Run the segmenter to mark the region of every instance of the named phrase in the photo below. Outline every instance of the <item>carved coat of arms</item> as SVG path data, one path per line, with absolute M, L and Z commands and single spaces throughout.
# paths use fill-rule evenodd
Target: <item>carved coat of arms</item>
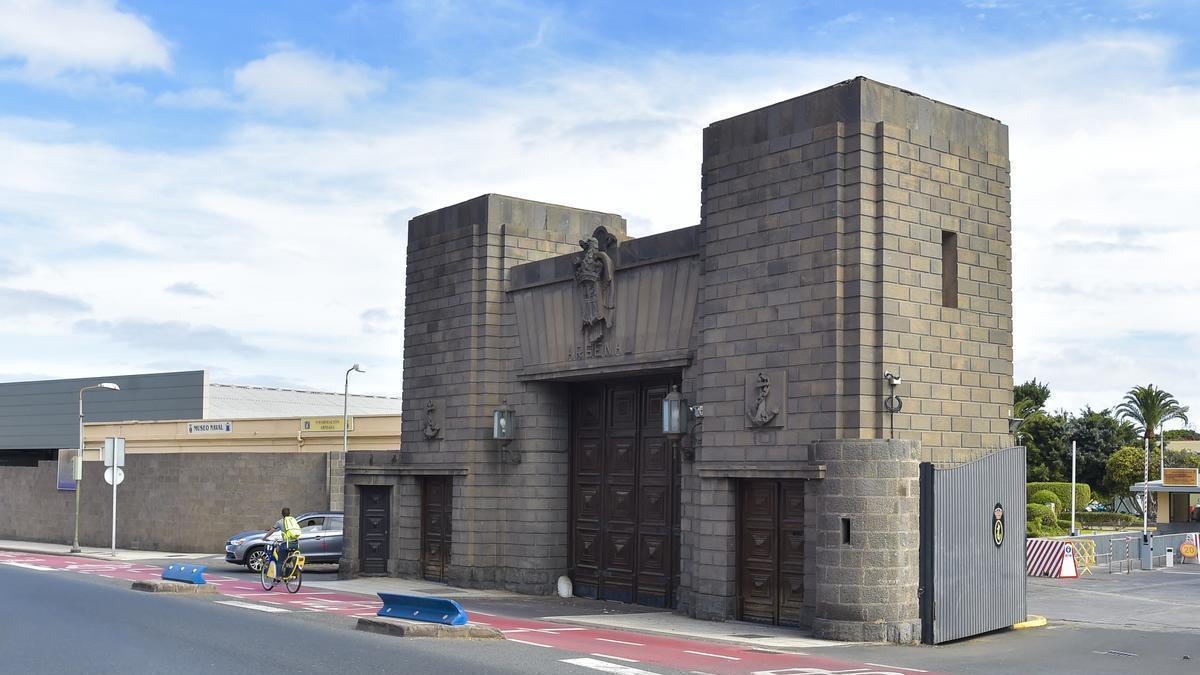
M 579 288 L 579 294 L 582 328 L 586 344 L 593 346 L 597 345 L 604 339 L 605 329 L 612 329 L 615 301 L 614 264 L 607 251 L 617 240 L 602 226 L 596 229 L 591 237 L 579 242 L 583 252 L 574 261 L 576 281 Z

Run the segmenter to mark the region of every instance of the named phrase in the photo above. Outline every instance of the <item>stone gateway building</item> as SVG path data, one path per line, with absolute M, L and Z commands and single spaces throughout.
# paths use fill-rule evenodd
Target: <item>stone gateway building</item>
M 703 133 L 702 207 L 699 225 L 632 240 L 621 216 L 491 194 L 416 217 L 410 222 L 406 290 L 402 452 L 349 454 L 346 470 L 346 543 L 342 574 L 389 574 L 546 594 L 566 575 L 576 595 L 676 609 L 695 617 L 809 626 L 820 636 L 907 641 L 919 636 L 919 461 L 956 464 L 1008 446 L 1012 380 L 1011 250 L 1007 127 L 997 120 L 860 77 L 804 96 L 713 123 Z M 663 401 L 688 413 L 670 420 Z

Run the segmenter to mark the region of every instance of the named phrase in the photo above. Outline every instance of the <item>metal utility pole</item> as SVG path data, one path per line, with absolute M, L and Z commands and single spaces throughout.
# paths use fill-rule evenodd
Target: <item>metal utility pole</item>
M 119 391 L 120 387 L 116 383 L 105 382 L 96 385 L 86 386 L 80 389 L 79 396 L 79 454 L 77 458 L 78 468 L 75 472 L 77 476 L 75 494 L 75 519 L 73 543 L 70 552 L 75 553 L 80 552 L 79 539 L 80 491 L 82 481 L 84 444 L 84 419 L 83 396 L 84 392 L 91 390 L 105 389 Z
M 361 368 L 360 364 L 356 363 L 347 370 L 345 374 L 344 401 L 343 430 L 343 452 L 348 452 L 348 381 L 350 372 L 356 372 L 365 373 L 366 371 Z
M 1076 456 L 1077 448 L 1076 441 L 1072 440 L 1072 455 L 1071 484 L 1072 488 L 1071 499 L 1071 526 L 1070 528 L 1071 536 L 1077 536 L 1078 534 L 1075 525 L 1076 515 Z
M 1149 507 L 1148 488 L 1149 446 L 1149 438 L 1144 438 L 1145 453 L 1143 491 L 1143 525 L 1142 532 L 1144 544 L 1147 539 L 1147 523 Z

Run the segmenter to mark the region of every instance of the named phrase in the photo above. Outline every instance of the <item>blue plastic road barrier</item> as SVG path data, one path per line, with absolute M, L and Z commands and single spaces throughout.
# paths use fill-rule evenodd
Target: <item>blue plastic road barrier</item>
M 165 568 L 162 574 L 162 579 L 194 584 L 205 584 L 206 582 L 202 574 L 206 570 L 206 566 L 200 565 L 171 564 Z
M 384 605 L 376 615 L 379 616 L 439 623 L 447 625 L 462 625 L 468 623 L 468 614 L 455 600 L 425 596 L 406 595 L 380 592 L 378 594 Z

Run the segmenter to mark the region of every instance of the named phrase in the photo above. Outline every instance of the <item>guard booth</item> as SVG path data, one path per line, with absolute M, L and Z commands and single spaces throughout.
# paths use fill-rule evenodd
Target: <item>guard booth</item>
M 999 450 L 974 461 L 951 468 L 940 468 L 929 461 L 920 465 L 920 607 L 923 643 L 938 644 L 1004 628 L 1026 619 L 1025 522 L 1026 500 L 1025 488 L 1026 462 L 1024 446 Z

